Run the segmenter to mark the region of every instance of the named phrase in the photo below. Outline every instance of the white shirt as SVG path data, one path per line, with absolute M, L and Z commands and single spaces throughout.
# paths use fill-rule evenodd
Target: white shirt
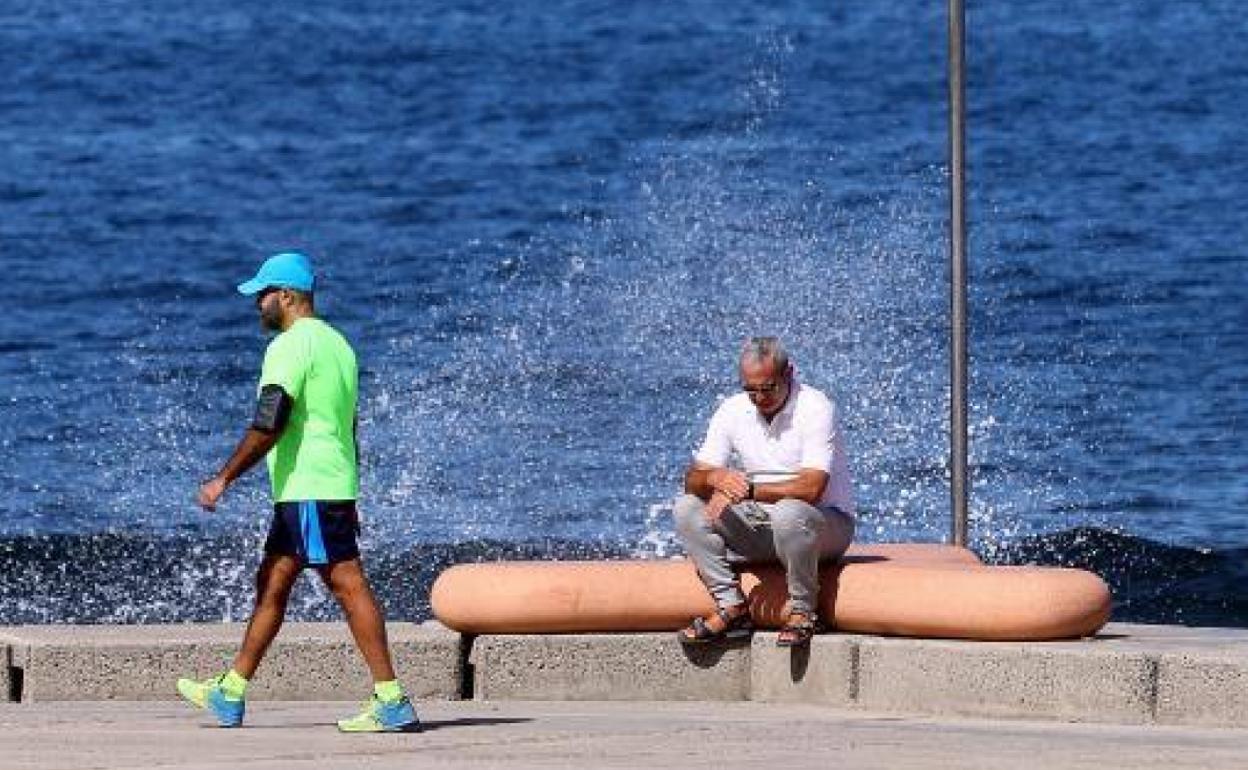
M 747 393 L 737 393 L 723 401 L 711 419 L 705 441 L 695 454 L 695 460 L 707 466 L 728 467 L 735 454 L 736 465 L 757 483 L 779 479 L 773 474 L 795 474 L 799 469 L 810 468 L 826 471 L 829 477 L 817 506 L 822 509 L 836 508 L 851 516 L 855 513 L 850 475 L 835 405 L 823 392 L 794 380 L 788 400 L 770 423 L 760 414 Z

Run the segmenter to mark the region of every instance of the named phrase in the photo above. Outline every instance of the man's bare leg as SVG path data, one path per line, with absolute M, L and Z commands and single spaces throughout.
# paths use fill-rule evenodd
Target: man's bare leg
M 265 556 L 257 572 L 256 581 L 257 588 L 256 603 L 241 645 L 233 664 L 233 670 L 246 679 L 251 679 L 282 625 L 291 590 L 300 573 L 300 562 L 293 556 L 269 554 Z
M 389 682 L 396 679 L 388 645 L 384 617 L 363 571 L 361 561 L 357 558 L 318 568 L 318 572 L 343 609 L 351 632 L 363 656 L 375 682 Z

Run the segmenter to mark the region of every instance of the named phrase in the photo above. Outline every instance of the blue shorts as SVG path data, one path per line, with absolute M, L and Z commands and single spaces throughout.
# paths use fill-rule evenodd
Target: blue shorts
M 360 557 L 357 539 L 359 532 L 359 521 L 354 501 L 293 501 L 277 503 L 264 549 L 266 555 L 289 555 L 297 558 L 303 566 L 327 565 Z

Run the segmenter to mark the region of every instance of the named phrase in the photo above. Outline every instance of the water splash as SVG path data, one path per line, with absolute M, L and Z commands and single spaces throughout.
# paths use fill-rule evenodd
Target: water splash
M 582 170 L 540 178 L 560 181 L 558 206 L 513 209 L 487 192 L 476 195 L 477 218 L 430 241 L 407 239 L 391 203 L 410 192 L 401 172 L 385 178 L 384 196 L 356 198 L 325 225 L 345 254 L 369 254 L 358 266 L 340 265 L 341 285 L 363 287 L 362 312 L 342 302 L 344 324 L 362 337 L 365 547 L 396 575 L 386 599 L 398 603 L 423 601 L 399 575 L 433 544 L 458 558 L 503 557 L 517 553 L 668 556 L 675 552 L 668 507 L 716 399 L 735 388 L 735 345 L 748 333 L 780 333 L 793 348 L 806 380 L 828 390 L 841 404 L 862 515 L 860 534 L 866 540 L 942 540 L 947 530 L 944 214 L 943 176 L 917 140 L 863 155 L 869 138 L 833 118 L 820 128 L 791 129 L 802 93 L 789 80 L 799 58 L 809 65 L 811 39 L 776 31 L 756 39 L 752 50 L 729 62 L 729 91 L 708 126 L 685 114 L 657 132 L 641 122 L 605 137 L 609 162 L 565 161 Z M 153 586 L 67 566 L 10 595 L 20 616 L 45 619 L 241 618 L 268 506 L 262 473 L 234 488 L 219 514 L 204 518 L 190 503 L 196 481 L 220 462 L 247 416 L 260 349 L 246 306 L 213 306 L 236 262 L 206 257 L 176 280 L 142 283 L 142 264 L 169 264 L 143 254 L 105 273 L 97 294 L 108 323 L 80 331 L 52 354 L 27 341 L 3 349 L 15 375 L 0 479 L 20 493 L 22 510 L 1 509 L 3 532 L 170 533 L 223 545 L 189 552 Z M 986 553 L 1035 532 L 1109 518 L 1112 506 L 1154 511 L 1177 503 L 1129 488 L 1092 504 L 1079 461 L 1102 451 L 1081 436 L 1081 419 L 1102 419 L 1114 406 L 1092 403 L 1046 417 L 1033 434 L 1019 429 L 1052 401 L 1079 402 L 1088 365 L 1127 364 L 1123 343 L 1109 340 L 1114 360 L 979 347 L 972 377 L 973 534 Z M 974 299 L 974 324 L 1003 324 L 1013 303 L 1048 301 L 1079 289 L 1079 279 L 1048 281 L 991 243 L 979 253 L 1001 276 Z M 296 218 L 276 226 L 266 218 L 223 243 L 177 219 L 161 225 L 198 249 L 233 253 L 315 224 Z M 291 138 L 267 130 L 235 139 L 249 151 L 316 144 L 314 134 Z M 119 550 L 82 550 L 84 560 L 106 555 L 131 568 L 150 559 L 142 542 L 123 539 Z M 847 96 L 856 110 L 918 86 L 905 74 L 901 82 Z M 1083 332 L 1114 287 L 1093 291 L 1066 322 Z M 380 161 L 370 154 L 346 178 L 375 193 Z M 331 611 L 311 587 L 295 601 L 301 618 Z M 449 200 L 462 200 L 452 165 L 437 169 Z M 497 166 L 474 181 L 487 191 L 516 166 Z M 188 299 L 208 334 L 188 333 L 182 321 Z M 1048 233 L 1062 216 L 1047 213 L 1028 226 Z M 376 220 L 358 214 L 383 203 L 391 213 Z M 17 466 L 52 469 L 32 481 Z M 463 128 L 454 118 L 440 125 L 449 137 Z M 48 283 L 35 271 L 17 285 Z M 230 213 L 233 202 L 217 195 L 213 204 Z M 53 547 L 48 560 L 70 558 Z
M 751 117 L 738 133 L 642 143 L 634 153 L 629 181 L 591 215 L 570 216 L 500 256 L 469 298 L 444 316 L 433 335 L 416 330 L 393 344 L 366 427 L 381 434 L 381 456 L 366 481 L 376 489 L 388 538 L 521 538 L 534 533 L 642 544 L 661 542 L 670 522 L 651 513 L 677 493 L 680 474 L 717 398 L 735 388 L 735 348 L 746 334 L 775 333 L 787 340 L 808 381 L 831 392 L 841 405 L 867 538 L 942 540 L 947 530 L 945 306 L 941 172 L 929 167 L 895 188 L 864 192 L 840 179 L 843 148 L 777 143 L 763 129 L 783 104 L 783 61 L 795 48 L 784 40 L 770 45 L 742 93 L 743 111 Z M 1013 498 L 995 497 L 986 477 L 978 478 L 977 520 L 1003 535 L 1013 534 L 1019 509 Z M 431 335 L 445 352 L 438 362 L 403 379 L 414 352 L 428 347 Z M 993 413 L 979 412 L 972 427 L 980 440 L 997 427 Z M 976 465 L 991 466 L 991 444 L 978 440 Z M 803 184 L 790 185 L 798 166 Z

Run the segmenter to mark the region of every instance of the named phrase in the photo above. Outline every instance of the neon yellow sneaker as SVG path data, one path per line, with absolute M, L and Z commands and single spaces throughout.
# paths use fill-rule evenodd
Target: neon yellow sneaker
M 200 682 L 185 678 L 177 680 L 177 690 L 184 699 L 198 708 L 210 711 L 217 719 L 220 727 L 236 727 L 242 724 L 245 711 L 245 699 L 228 697 L 220 684 L 227 674 L 222 674 Z
M 367 732 L 421 732 L 421 724 L 408 697 L 404 696 L 393 702 L 384 702 L 374 695 L 371 699 L 363 704 L 363 711 L 355 717 L 337 721 L 339 731 L 348 733 Z

